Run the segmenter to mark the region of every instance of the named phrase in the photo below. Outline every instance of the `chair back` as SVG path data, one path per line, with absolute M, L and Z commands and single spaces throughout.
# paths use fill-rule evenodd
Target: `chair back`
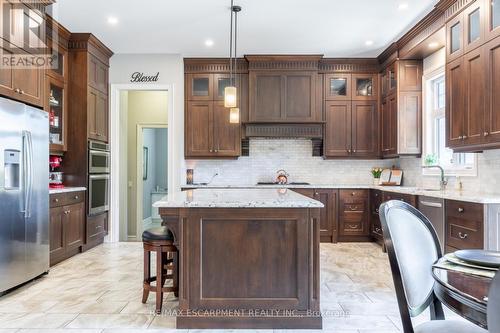
M 431 305 L 431 316 L 434 320 L 436 316 L 432 311 L 436 310 L 442 314 L 441 305 L 435 296 L 433 290 L 435 281 L 432 275 L 432 265 L 442 256 L 437 235 L 431 223 L 422 213 L 412 206 L 401 201 L 394 200 L 382 204 L 379 210 L 380 219 L 382 224 L 384 240 L 388 254 L 400 312 L 405 332 L 413 332 L 410 317 L 418 316 Z M 439 306 L 439 309 L 434 309 L 434 306 Z
M 497 273 L 491 284 L 488 297 L 487 316 L 488 325 L 488 329 L 490 333 L 500 333 L 500 273 Z

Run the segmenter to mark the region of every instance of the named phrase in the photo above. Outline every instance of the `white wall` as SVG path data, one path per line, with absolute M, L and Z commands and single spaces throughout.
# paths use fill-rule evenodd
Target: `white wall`
M 184 80 L 183 59 L 181 55 L 163 54 L 115 54 L 110 61 L 110 80 L 112 95 L 111 111 L 112 129 L 127 127 L 127 117 L 120 117 L 117 109 L 113 109 L 113 105 L 120 103 L 122 110 L 127 110 L 126 105 L 128 101 L 127 93 L 123 93 L 113 99 L 113 89 L 123 89 L 123 85 L 132 86 L 139 86 L 138 90 L 150 85 L 153 90 L 155 86 L 168 87 L 172 95 L 170 103 L 170 117 L 168 134 L 169 140 L 174 148 L 169 153 L 168 164 L 171 171 L 169 185 L 174 189 L 180 189 L 181 169 L 184 165 Z M 119 163 L 114 162 L 114 170 L 118 170 L 119 185 L 112 185 L 114 192 L 118 192 L 119 207 L 127 207 L 127 187 L 127 153 L 127 133 L 121 133 L 120 138 L 115 137 L 115 142 L 111 145 L 118 145 L 120 153 Z M 129 217 L 126 209 L 117 208 L 118 204 L 112 208 L 120 213 L 111 214 L 111 225 L 116 231 L 119 223 L 120 233 L 112 230 L 112 240 L 125 240 L 130 236 L 135 236 L 132 230 L 128 230 L 127 223 Z M 142 72 L 146 75 L 159 73 L 159 78 L 157 82 L 148 84 L 138 84 L 129 82 L 133 72 Z M 116 202 L 112 195 L 112 206 Z M 119 125 L 112 119 L 119 119 Z M 119 215 L 119 221 L 117 221 L 116 215 Z
M 169 154 L 172 158 L 169 162 L 174 176 L 172 180 L 172 185 L 174 189 L 180 189 L 180 178 L 181 169 L 184 165 L 184 70 L 183 59 L 181 55 L 173 54 L 118 54 L 111 57 L 110 68 L 110 84 L 131 84 L 130 79 L 131 74 L 135 72 L 142 72 L 146 75 L 159 73 L 159 81 L 150 85 L 171 85 L 173 92 L 173 122 L 169 124 L 169 137 L 174 139 L 173 146 L 176 148 Z

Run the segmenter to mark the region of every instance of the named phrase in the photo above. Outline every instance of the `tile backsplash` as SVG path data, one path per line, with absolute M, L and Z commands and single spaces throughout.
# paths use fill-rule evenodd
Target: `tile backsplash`
M 463 185 L 463 190 L 496 194 L 500 192 L 500 150 L 491 150 L 477 154 L 478 160 L 478 165 L 477 176 L 467 176 L 459 177 Z M 421 158 L 402 157 L 399 162 L 400 167 L 404 170 L 404 181 L 403 185 L 408 186 L 414 186 L 425 187 L 432 186 L 436 187 L 439 186 L 439 177 L 433 176 L 422 176 L 421 163 Z M 456 177 L 448 177 L 449 183 L 447 188 L 453 189 L 456 181 Z
M 390 167 L 398 164 L 398 160 L 325 160 L 320 157 L 312 157 L 312 140 L 302 139 L 264 139 L 260 138 L 250 140 L 250 157 L 241 157 L 237 160 L 186 160 L 186 168 L 194 168 L 194 182 L 208 182 L 214 174 L 219 173 L 212 181 L 212 185 L 226 184 L 237 185 L 251 185 L 261 182 L 274 181 L 277 170 L 284 169 L 289 175 L 289 182 L 308 182 L 312 184 L 372 184 L 372 177 L 370 171 L 372 167 Z

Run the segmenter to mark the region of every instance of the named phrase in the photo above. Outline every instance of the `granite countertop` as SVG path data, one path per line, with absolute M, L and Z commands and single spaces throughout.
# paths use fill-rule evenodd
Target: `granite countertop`
M 416 187 L 398 186 L 380 186 L 361 184 L 321 184 L 299 185 L 215 185 L 195 185 L 182 185 L 182 188 L 231 189 L 255 189 L 259 188 L 272 189 L 295 188 L 333 189 L 375 189 L 383 191 L 422 196 L 469 202 L 485 204 L 500 204 L 500 194 L 491 194 L 479 192 L 475 192 L 467 190 L 463 191 L 458 191 L 450 189 L 445 191 L 424 189 Z
M 185 191 L 180 191 L 169 194 L 160 200 L 154 203 L 152 207 L 167 208 L 320 208 L 324 207 L 322 203 L 284 188 L 273 189 L 269 188 L 236 189 L 226 188 L 208 188 L 206 189 L 196 189 Z
M 49 189 L 49 194 L 56 194 L 73 192 L 82 191 L 86 191 L 86 187 L 63 187 L 65 188 L 57 189 Z

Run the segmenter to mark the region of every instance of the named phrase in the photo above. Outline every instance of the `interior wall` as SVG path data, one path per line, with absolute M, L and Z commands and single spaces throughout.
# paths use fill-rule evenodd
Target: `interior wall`
M 119 163 L 120 167 L 119 182 L 120 182 L 119 201 L 120 212 L 119 217 L 120 232 L 119 239 L 122 240 L 127 240 L 128 234 L 127 226 L 128 222 L 128 211 L 127 207 L 128 197 L 128 144 L 128 91 L 120 91 L 120 105 L 119 128 L 120 128 L 119 135 L 120 140 L 119 151 Z
M 127 179 L 128 199 L 127 210 L 128 220 L 128 236 L 135 237 L 137 230 L 137 176 L 142 180 L 142 174 L 137 175 L 137 152 L 138 148 L 137 139 L 137 128 L 139 124 L 154 125 L 152 124 L 163 125 L 168 125 L 168 104 L 167 93 L 162 91 L 129 91 L 128 94 L 127 148 L 127 153 L 128 175 Z M 163 143 L 166 147 L 167 142 Z M 154 152 L 149 153 L 154 155 Z
M 156 185 L 165 190 L 168 188 L 168 144 L 167 146 L 168 138 L 168 128 L 158 128 L 154 130 L 155 134 L 155 138 L 156 142 L 157 142 L 155 149 L 156 167 L 157 165 L 155 179 L 156 177 Z M 157 143 L 159 143 L 163 143 L 161 145 Z

